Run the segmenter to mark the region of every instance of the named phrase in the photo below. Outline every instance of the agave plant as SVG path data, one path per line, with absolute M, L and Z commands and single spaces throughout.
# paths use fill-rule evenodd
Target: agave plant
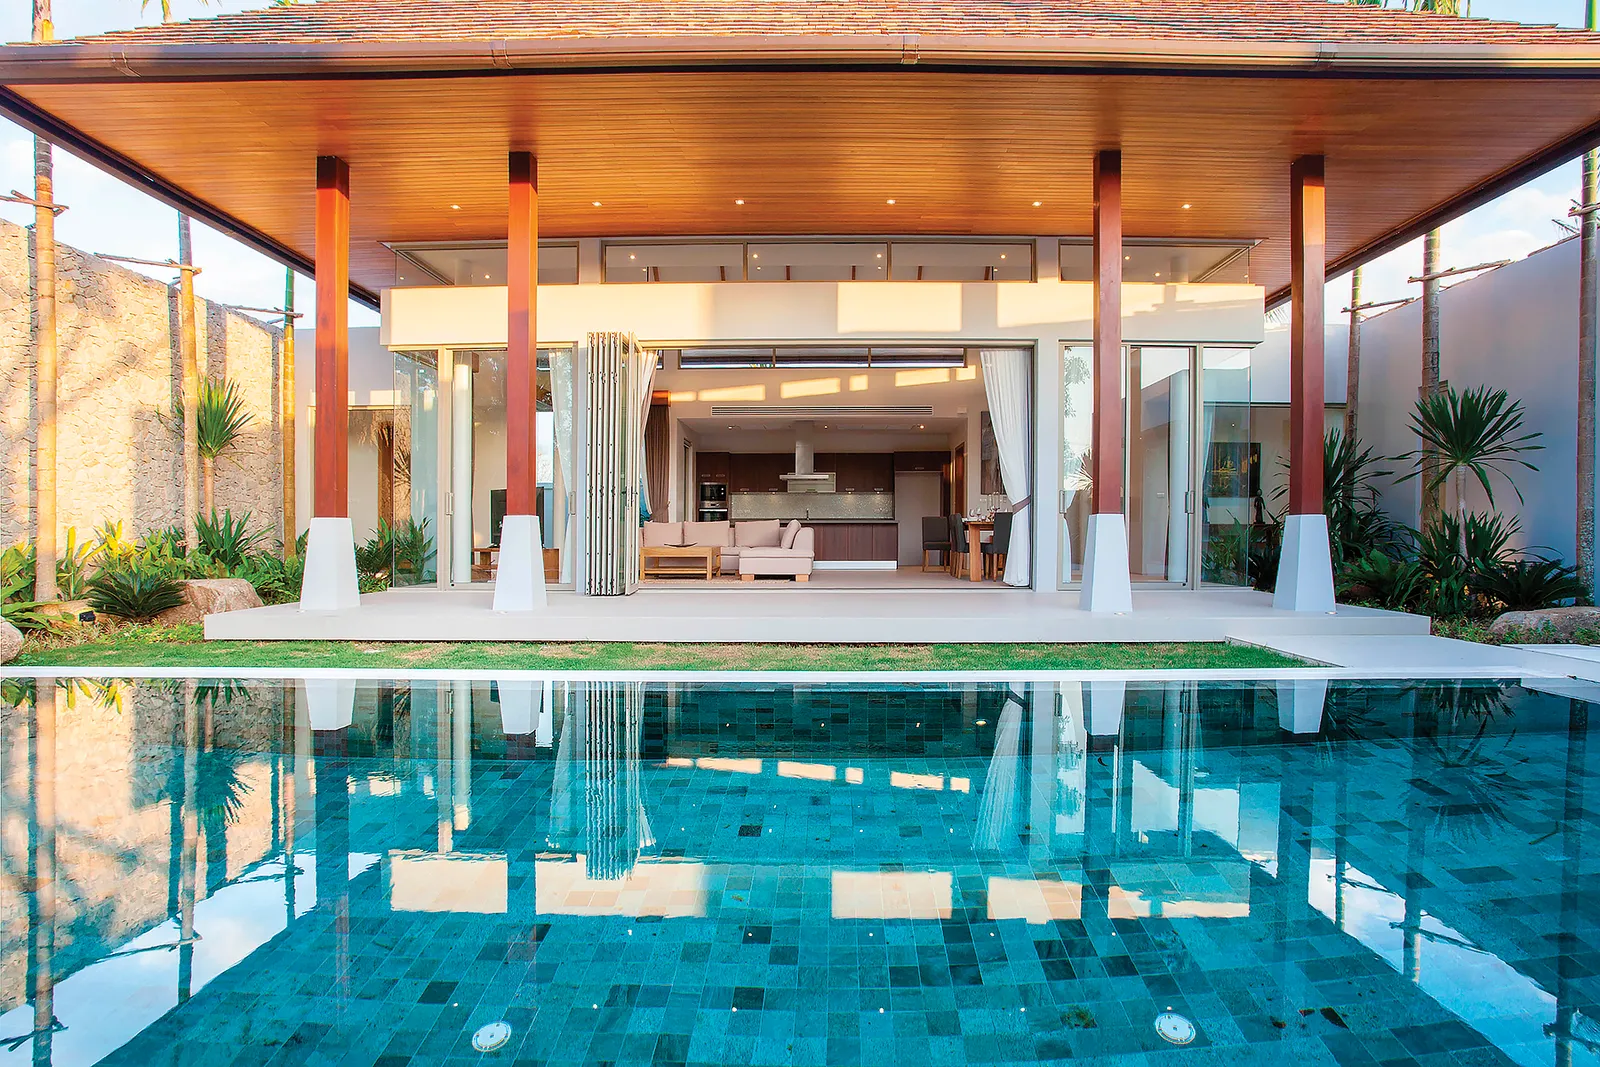
M 134 566 L 101 571 L 90 583 L 89 601 L 95 610 L 126 619 L 147 619 L 185 602 L 181 581 L 148 567 Z
M 1524 414 L 1520 401 L 1513 401 L 1505 390 L 1483 386 L 1460 393 L 1453 388 L 1417 399 L 1411 425 L 1424 447 L 1410 454 L 1416 468 L 1402 477 L 1403 481 L 1423 475 L 1431 453 L 1436 465 L 1425 484 L 1430 493 L 1448 482 L 1452 482 L 1459 528 L 1458 545 L 1462 558 L 1469 558 L 1466 540 L 1466 493 L 1469 474 L 1478 480 L 1491 507 L 1495 501 L 1491 473 L 1506 479 L 1521 501 L 1523 496 L 1504 468 L 1519 466 L 1536 472 L 1538 468 L 1524 457 L 1543 448 L 1539 432 L 1522 433 Z

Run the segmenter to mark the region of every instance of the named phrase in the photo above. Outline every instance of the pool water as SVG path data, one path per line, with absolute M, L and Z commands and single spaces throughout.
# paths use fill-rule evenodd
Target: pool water
M 319 680 L 295 683 L 165 681 L 5 683 L 0 722 L 0 1064 L 326 1064 L 1113 1064 L 1574 1065 L 1600 1063 L 1600 791 L 1587 696 L 1494 683 L 1035 683 L 860 687 L 457 680 L 371 685 Z

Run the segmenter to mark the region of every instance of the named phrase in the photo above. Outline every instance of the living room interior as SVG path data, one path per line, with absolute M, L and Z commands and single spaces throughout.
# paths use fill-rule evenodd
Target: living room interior
M 643 580 L 661 586 L 719 582 L 764 588 L 780 582 L 839 588 L 1005 588 L 1006 554 L 1014 539 L 981 356 L 975 349 L 924 345 L 784 346 L 664 349 L 652 386 L 654 403 L 645 429 L 651 520 L 643 529 Z M 1031 368 L 1031 352 L 985 350 L 989 357 Z M 1030 397 L 1021 398 L 1026 441 L 1031 449 Z M 952 524 L 952 516 L 974 519 L 973 528 Z

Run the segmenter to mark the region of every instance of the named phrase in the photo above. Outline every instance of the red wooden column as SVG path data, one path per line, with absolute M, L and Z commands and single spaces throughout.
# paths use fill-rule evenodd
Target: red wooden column
M 1124 456 L 1124 414 L 1121 393 L 1122 357 L 1121 297 L 1123 260 L 1122 163 L 1120 150 L 1098 152 L 1094 166 L 1093 259 L 1094 263 L 1093 394 L 1091 465 L 1091 506 L 1079 607 L 1092 612 L 1126 613 L 1132 610 L 1127 529 L 1123 508 Z
M 538 265 L 537 163 L 530 152 L 509 153 L 508 283 L 507 422 L 507 515 L 536 515 L 537 479 L 537 438 L 536 433 L 537 363 L 536 310 Z
M 322 156 L 317 159 L 317 186 L 315 206 L 315 270 L 316 294 L 315 365 L 316 405 L 313 466 L 314 474 L 313 517 L 348 517 L 348 326 L 350 221 L 348 164 L 340 157 Z
M 1290 454 L 1289 515 L 1319 515 L 1323 514 L 1324 315 L 1326 242 L 1325 167 L 1323 156 L 1313 156 L 1297 159 L 1291 169 L 1291 315 Z
M 536 611 L 546 605 L 542 542 L 543 533 L 537 520 L 537 347 L 536 314 L 538 266 L 537 162 L 529 151 L 509 153 L 507 396 L 507 482 L 506 515 L 502 528 L 493 606 L 497 612 Z
M 1323 463 L 1326 222 L 1325 158 L 1319 155 L 1297 158 L 1291 166 L 1290 199 L 1291 289 L 1290 460 L 1289 500 L 1273 606 L 1300 612 L 1334 612 L 1335 602 L 1328 530 L 1324 509 Z
M 1094 263 L 1093 394 L 1091 473 L 1093 514 L 1123 514 L 1123 407 L 1120 388 L 1122 352 L 1121 306 L 1123 246 L 1121 152 L 1104 150 L 1096 155 L 1094 179 L 1093 259 Z

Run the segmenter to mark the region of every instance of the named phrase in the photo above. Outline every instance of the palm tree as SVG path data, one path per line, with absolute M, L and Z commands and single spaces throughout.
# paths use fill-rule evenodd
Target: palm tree
M 35 512 L 36 563 L 34 601 L 46 602 L 57 599 L 57 519 L 56 496 L 57 437 L 57 350 L 56 285 L 53 189 L 53 155 L 50 143 L 41 138 L 35 137 L 35 295 L 37 315 L 36 367 L 37 431 L 35 446 L 36 507 Z M 42 44 L 53 39 L 51 0 L 33 0 L 32 41 Z
M 216 458 L 238 441 L 254 416 L 246 410 L 243 396 L 236 382 L 226 379 L 219 380 L 207 379 L 199 387 L 196 406 L 195 434 L 196 450 L 203 464 L 203 506 L 207 514 L 214 512 L 214 480 Z
M 1541 432 L 1522 433 L 1524 414 L 1520 401 L 1513 401 L 1505 390 L 1483 386 L 1460 393 L 1451 387 L 1441 393 L 1419 397 L 1412 415 L 1412 427 L 1423 447 L 1411 455 L 1417 466 L 1400 480 L 1423 476 L 1436 492 L 1448 481 L 1453 481 L 1461 555 L 1466 558 L 1467 513 L 1465 496 L 1468 474 L 1476 477 L 1493 507 L 1492 473 L 1511 480 L 1504 467 L 1519 466 L 1537 472 L 1537 468 L 1523 456 L 1545 447 L 1537 442 Z M 1429 456 L 1434 457 L 1431 471 L 1424 465 Z M 1522 501 L 1520 490 L 1511 482 L 1512 488 Z

